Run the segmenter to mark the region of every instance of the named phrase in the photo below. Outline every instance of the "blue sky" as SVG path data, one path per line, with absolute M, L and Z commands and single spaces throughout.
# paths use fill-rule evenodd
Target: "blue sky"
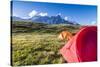
M 31 1 L 33 2 L 23 1 L 15 1 L 13 0 L 12 15 L 15 16 L 23 18 L 29 18 L 36 15 L 47 16 L 54 16 L 59 14 L 64 18 L 67 20 L 73 21 L 77 22 L 81 24 L 92 24 L 96 22 L 97 22 L 97 6 L 89 5 L 82 5 L 68 4 L 54 3 L 47 3 L 39 2 L 35 2 Z

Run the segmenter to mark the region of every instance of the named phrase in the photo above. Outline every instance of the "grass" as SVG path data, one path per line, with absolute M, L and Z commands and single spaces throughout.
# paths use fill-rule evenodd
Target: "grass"
M 27 33 L 14 33 L 12 36 L 12 49 L 13 49 L 12 53 L 13 53 L 12 55 L 13 59 L 12 57 L 13 61 L 13 65 L 26 65 L 41 64 L 52 64 L 59 63 L 63 63 L 63 61 L 64 61 L 62 57 L 59 53 L 59 49 L 64 45 L 64 42 L 63 42 L 58 39 L 57 40 L 57 35 L 51 34 L 43 34 Z
M 59 32 L 63 31 L 61 30 L 66 30 L 66 29 L 72 32 L 76 32 L 77 31 L 79 27 L 75 26 L 69 26 L 69 25 L 67 26 L 63 24 L 64 25 L 51 25 L 35 24 L 37 25 L 33 24 L 32 27 L 28 28 L 30 27 L 27 28 L 23 27 L 25 28 L 21 27 L 14 27 L 12 30 L 12 64 L 13 66 L 28 65 L 32 65 L 47 64 L 58 64 L 65 63 L 65 61 L 62 56 L 59 52 L 60 49 L 64 46 L 65 42 L 58 39 Z M 24 30 L 26 31 L 23 31 Z

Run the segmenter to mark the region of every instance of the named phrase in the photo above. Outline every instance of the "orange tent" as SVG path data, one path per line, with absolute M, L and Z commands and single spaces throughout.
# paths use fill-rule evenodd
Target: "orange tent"
M 60 49 L 60 52 L 64 58 L 67 62 L 83 62 L 96 61 L 97 59 L 97 27 L 95 26 L 89 26 L 82 28 L 72 39 L 68 41 L 66 45 Z

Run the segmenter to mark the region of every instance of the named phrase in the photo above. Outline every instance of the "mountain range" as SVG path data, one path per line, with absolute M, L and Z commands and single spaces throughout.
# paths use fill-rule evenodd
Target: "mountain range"
M 31 18 L 25 19 L 23 19 L 19 17 L 14 16 L 10 17 L 12 18 L 12 21 L 29 21 L 37 23 L 41 23 L 50 24 L 66 24 L 79 25 L 78 23 L 67 20 L 64 19 L 60 16 L 62 15 L 59 15 L 55 16 L 49 16 L 51 17 L 47 16 L 35 16 Z

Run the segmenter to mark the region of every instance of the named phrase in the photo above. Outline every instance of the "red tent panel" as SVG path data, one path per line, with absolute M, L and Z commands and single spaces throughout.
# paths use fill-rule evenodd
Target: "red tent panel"
M 95 26 L 88 26 L 90 27 L 85 27 L 80 30 L 72 39 L 68 41 L 66 45 L 60 49 L 60 52 L 64 58 L 67 62 L 83 62 L 96 61 L 97 59 L 97 27 Z

